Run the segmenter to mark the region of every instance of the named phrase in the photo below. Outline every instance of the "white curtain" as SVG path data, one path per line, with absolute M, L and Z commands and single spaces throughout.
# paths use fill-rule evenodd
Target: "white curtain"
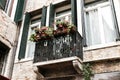
M 27 58 L 32 58 L 34 56 L 35 48 L 35 42 L 28 41 L 27 47 L 28 46 Z M 30 35 L 34 33 L 34 30 L 30 28 L 30 32 L 28 38 L 29 40 Z
M 86 35 L 87 45 L 101 44 L 100 43 L 100 34 L 99 27 L 98 23 L 99 25 L 98 16 L 98 11 L 96 10 L 92 10 L 86 13 L 86 23 L 85 27 Z
M 85 16 L 85 26 L 86 38 L 87 44 L 88 46 L 93 45 L 107 43 L 114 41 L 115 41 L 117 36 L 116 37 L 116 32 L 114 22 L 112 13 L 111 8 L 111 6 L 109 5 L 105 5 L 107 6 L 104 6 L 92 9 L 88 11 L 86 11 Z
M 116 40 L 117 36 L 116 37 L 116 32 L 115 28 L 114 21 L 112 13 L 111 8 L 110 6 L 106 6 L 106 7 L 101 8 L 101 16 L 102 14 L 101 18 L 102 16 L 103 27 L 105 38 L 105 43 L 111 42 Z

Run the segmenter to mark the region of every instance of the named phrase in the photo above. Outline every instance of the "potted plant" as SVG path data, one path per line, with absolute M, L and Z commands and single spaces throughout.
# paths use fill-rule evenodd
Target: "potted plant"
M 33 34 L 30 36 L 30 40 L 36 42 L 41 40 L 52 39 L 54 37 L 64 36 L 70 33 L 72 33 L 76 31 L 76 27 L 72 24 L 68 23 L 70 22 L 64 21 L 65 22 L 62 21 L 58 21 L 60 22 L 56 22 L 56 24 L 55 24 L 57 28 L 58 29 L 54 30 L 54 27 L 48 27 L 44 26 L 40 28 L 36 28 L 35 30 L 35 34 Z
M 53 28 L 52 27 L 48 27 L 44 26 L 40 28 L 36 28 L 35 30 L 35 34 L 33 34 L 30 36 L 30 40 L 34 42 L 38 42 L 37 41 L 49 39 L 53 37 Z

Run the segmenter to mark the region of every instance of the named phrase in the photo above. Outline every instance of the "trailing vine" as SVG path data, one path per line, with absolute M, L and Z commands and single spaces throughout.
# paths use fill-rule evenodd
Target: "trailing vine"
M 84 80 L 91 80 L 91 78 L 92 72 L 91 67 L 89 63 L 85 63 L 84 65 L 83 63 L 83 72 Z

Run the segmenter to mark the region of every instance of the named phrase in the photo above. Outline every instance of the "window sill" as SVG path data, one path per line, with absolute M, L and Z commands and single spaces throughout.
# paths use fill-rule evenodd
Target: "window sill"
M 97 45 L 85 47 L 83 47 L 83 50 L 84 52 L 89 51 L 101 49 L 106 48 L 119 46 L 120 45 L 120 41 L 116 41 L 118 42 L 114 42 L 103 44 Z
M 16 59 L 15 63 L 22 63 L 26 62 L 33 61 L 33 58 L 23 58 L 25 59 L 17 60 Z

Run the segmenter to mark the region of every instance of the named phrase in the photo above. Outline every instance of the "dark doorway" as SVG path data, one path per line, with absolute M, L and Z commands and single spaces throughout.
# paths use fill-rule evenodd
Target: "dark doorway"
M 4 74 L 5 66 L 6 66 L 7 56 L 10 49 L 10 48 L 1 42 L 0 43 L 0 74 Z

